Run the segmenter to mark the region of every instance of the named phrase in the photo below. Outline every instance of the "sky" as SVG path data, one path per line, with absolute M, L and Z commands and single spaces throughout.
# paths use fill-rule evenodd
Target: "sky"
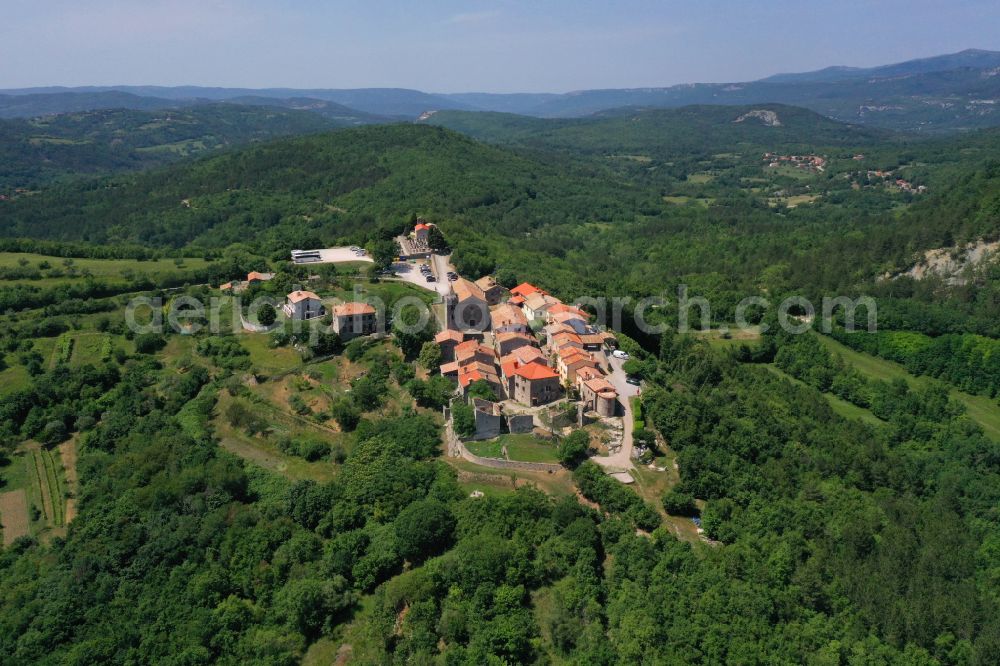
M 561 92 L 593 88 L 650 87 L 686 83 L 754 80 L 777 72 L 806 71 L 832 65 L 872 66 L 973 48 L 1000 50 L 1000 3 L 995 0 L 532 0 L 401 1 L 275 0 L 0 0 L 0 88 L 64 85 L 187 85 L 318 88 L 403 87 L 435 92 Z

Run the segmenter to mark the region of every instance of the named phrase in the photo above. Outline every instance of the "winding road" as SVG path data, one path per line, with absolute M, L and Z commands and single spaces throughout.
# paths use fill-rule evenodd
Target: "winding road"
M 607 379 L 615 388 L 619 396 L 619 400 L 623 407 L 623 435 L 622 444 L 617 453 L 609 456 L 595 456 L 590 459 L 609 471 L 621 471 L 634 469 L 634 463 L 632 459 L 634 418 L 630 398 L 640 393 L 640 387 L 627 383 L 626 379 L 627 375 L 622 369 L 623 360 L 608 356 L 607 363 L 610 369 Z

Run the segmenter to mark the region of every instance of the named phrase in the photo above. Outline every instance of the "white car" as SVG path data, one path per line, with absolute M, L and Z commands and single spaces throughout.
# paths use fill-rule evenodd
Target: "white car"
M 611 355 L 617 359 L 624 360 L 628 360 L 630 357 L 628 353 L 622 350 L 614 350 Z

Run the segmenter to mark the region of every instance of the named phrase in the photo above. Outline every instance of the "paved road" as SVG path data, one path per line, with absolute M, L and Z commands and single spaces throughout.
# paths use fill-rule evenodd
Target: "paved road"
M 436 282 L 427 282 L 420 270 L 420 266 L 423 262 L 414 263 L 400 262 L 393 264 L 392 268 L 400 280 L 407 282 L 428 290 L 436 292 L 444 297 L 451 292 L 451 285 L 447 280 L 446 273 L 452 269 L 447 257 L 432 255 L 431 266 L 437 280 Z
M 451 282 L 447 279 L 447 273 L 455 270 L 450 261 L 450 256 L 433 254 L 431 258 L 432 269 L 438 280 L 438 292 L 444 296 L 450 294 L 452 290 Z
M 623 438 L 622 445 L 616 454 L 609 456 L 596 456 L 591 459 L 606 469 L 615 470 L 622 469 L 626 470 L 635 468 L 632 456 L 633 446 L 633 439 L 632 435 L 634 420 L 631 405 L 629 398 L 639 394 L 639 387 L 629 384 L 625 380 L 627 374 L 621 369 L 624 361 L 608 356 L 607 358 L 607 366 L 611 369 L 607 379 L 615 387 L 624 410 L 623 421 Z

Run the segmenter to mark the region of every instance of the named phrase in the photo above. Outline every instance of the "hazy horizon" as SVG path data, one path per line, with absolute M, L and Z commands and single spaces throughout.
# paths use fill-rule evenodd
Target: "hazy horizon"
M 107 86 L 193 86 L 239 88 L 407 88 L 439 93 L 561 93 L 587 89 L 661 87 L 686 83 L 751 81 L 779 73 L 815 70 L 831 66 L 870 67 L 975 48 L 1000 51 L 1000 4 L 978 0 L 959 0 L 946 8 L 926 0 L 873 3 L 850 0 L 834 5 L 792 1 L 695 3 L 630 0 L 613 4 L 553 0 L 542 7 L 523 2 L 438 2 L 433 7 L 292 0 L 282 9 L 262 0 L 150 0 L 141 4 L 119 0 L 93 0 L 84 7 L 66 0 L 6 0 L 5 24 L 0 25 L 0 88 Z

